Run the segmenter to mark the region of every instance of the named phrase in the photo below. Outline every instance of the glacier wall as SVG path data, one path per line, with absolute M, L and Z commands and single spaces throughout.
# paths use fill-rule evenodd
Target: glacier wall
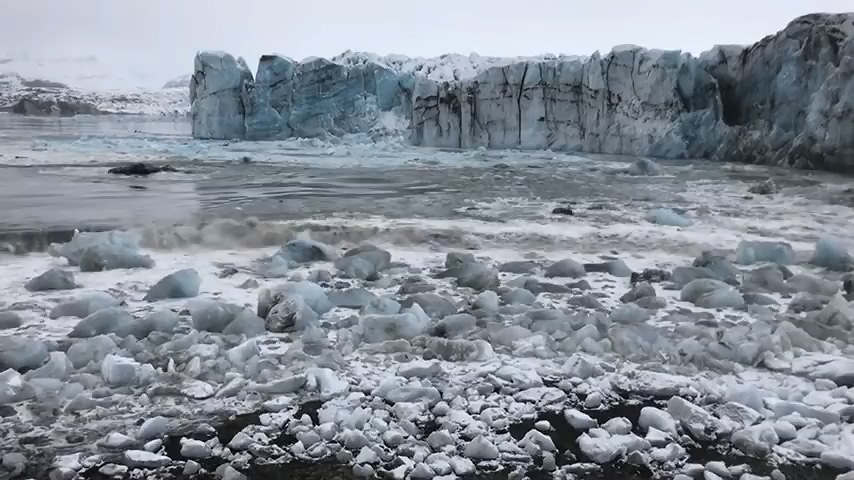
M 854 172 L 854 14 L 814 14 L 795 19 L 783 30 L 750 46 L 719 46 L 697 57 L 677 51 L 652 50 L 623 45 L 602 56 L 598 52 L 587 58 L 551 57 L 502 60 L 468 57 L 466 68 L 453 66 L 459 55 L 428 60 L 348 54 L 330 60 L 315 58 L 298 62 L 279 55 L 263 55 L 254 79 L 245 62 L 222 52 L 199 52 L 191 85 L 193 136 L 204 139 L 279 139 L 293 136 L 328 138 L 356 134 L 379 135 L 404 134 L 413 145 L 434 147 L 547 149 L 669 158 L 703 158 Z

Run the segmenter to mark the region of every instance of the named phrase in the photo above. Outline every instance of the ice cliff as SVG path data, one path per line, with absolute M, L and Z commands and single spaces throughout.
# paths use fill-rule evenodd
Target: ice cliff
M 671 158 L 703 158 L 854 172 L 854 14 L 812 14 L 794 20 L 785 29 L 750 46 L 720 46 L 697 57 L 677 51 L 650 50 L 634 46 L 619 46 L 606 54 L 580 58 L 550 56 L 518 59 L 450 56 L 430 60 L 348 53 L 330 60 L 314 58 L 298 62 L 279 55 L 262 56 L 254 78 L 244 61 L 223 52 L 202 52 L 197 55 L 191 85 L 193 135 L 200 139 L 273 139 L 293 136 L 328 138 L 350 134 L 385 135 L 398 130 L 414 145 L 437 147 L 549 149 Z

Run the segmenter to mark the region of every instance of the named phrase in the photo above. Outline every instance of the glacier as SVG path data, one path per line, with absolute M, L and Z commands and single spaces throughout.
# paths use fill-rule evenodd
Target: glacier
M 627 45 L 586 57 L 548 56 L 514 59 L 453 55 L 427 60 L 347 52 L 331 59 L 311 58 L 299 62 L 279 54 L 261 56 L 255 76 L 244 60 L 220 51 L 198 52 L 190 85 L 192 132 L 196 139 L 267 140 L 302 137 L 330 140 L 355 134 L 375 139 L 401 134 L 414 146 L 453 148 L 544 149 L 676 159 L 695 158 L 851 172 L 854 166 L 854 14 L 812 14 L 796 18 L 782 30 L 749 46 L 721 45 L 696 57 L 680 51 L 662 51 Z

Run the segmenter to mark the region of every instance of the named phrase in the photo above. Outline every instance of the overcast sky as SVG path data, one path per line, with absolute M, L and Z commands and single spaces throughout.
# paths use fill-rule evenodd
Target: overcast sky
M 698 53 L 718 43 L 751 43 L 784 27 L 793 17 L 810 12 L 840 12 L 854 10 L 854 0 L 521 0 L 434 0 L 430 1 L 374 0 L 3 0 L 3 26 L 0 30 L 0 55 L 28 55 L 44 58 L 96 55 L 101 61 L 123 69 L 133 64 L 164 80 L 191 71 L 193 54 L 200 49 L 219 49 L 245 56 L 252 66 L 262 53 L 277 52 L 299 59 L 312 55 L 331 56 L 348 49 L 381 53 L 400 53 L 412 56 L 433 56 L 449 52 L 504 56 L 531 55 L 543 53 L 589 54 L 596 50 L 608 51 L 613 45 L 630 43 L 650 47 L 677 49 Z

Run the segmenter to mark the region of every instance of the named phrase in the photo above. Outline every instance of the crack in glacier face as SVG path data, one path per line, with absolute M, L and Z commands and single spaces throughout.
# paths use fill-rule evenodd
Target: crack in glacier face
M 201 52 L 197 57 L 191 90 L 194 137 L 211 139 L 313 137 L 330 140 L 342 135 L 381 132 L 408 138 L 413 145 L 429 147 L 551 149 L 670 158 L 702 158 L 854 172 L 854 18 L 854 14 L 820 14 L 798 18 L 781 31 L 750 46 L 720 46 L 697 57 L 678 51 L 650 50 L 635 46 L 616 47 L 604 56 L 596 53 L 584 59 L 558 57 L 485 62 L 476 67 L 474 56 L 468 58 L 469 67 L 441 64 L 466 57 L 450 56 L 416 65 L 409 59 L 350 54 L 330 60 L 316 58 L 298 62 L 275 55 L 263 56 L 254 79 L 242 60 L 221 52 Z M 401 121 L 387 122 L 385 114 L 402 115 Z
M 518 137 L 517 145 L 520 149 L 523 145 L 522 137 L 523 127 L 522 98 L 525 93 L 525 83 L 528 71 L 530 64 L 525 63 L 523 69 L 521 80 L 519 87 L 519 94 L 517 98 Z

